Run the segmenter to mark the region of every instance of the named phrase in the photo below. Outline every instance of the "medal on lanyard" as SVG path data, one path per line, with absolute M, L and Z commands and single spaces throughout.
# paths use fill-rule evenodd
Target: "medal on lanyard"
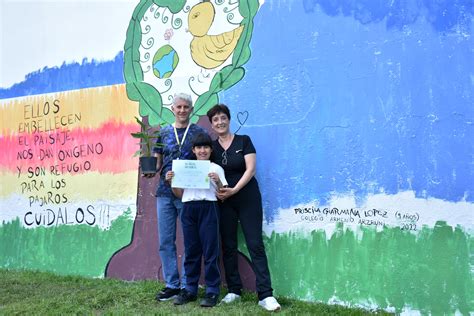
M 178 145 L 179 151 L 178 150 L 178 155 L 177 159 L 179 160 L 181 155 L 181 149 L 185 141 L 189 128 L 191 124 L 188 124 L 184 133 L 182 140 L 180 142 L 179 138 L 175 124 L 173 124 L 176 141 Z

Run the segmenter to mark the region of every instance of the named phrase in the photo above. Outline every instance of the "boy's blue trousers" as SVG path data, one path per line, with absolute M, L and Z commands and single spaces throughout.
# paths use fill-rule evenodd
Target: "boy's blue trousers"
M 184 266 L 186 277 L 186 290 L 196 296 L 198 289 L 198 284 L 200 277 L 202 256 L 204 259 L 204 264 L 206 291 L 207 294 L 219 294 L 221 279 L 219 265 L 220 244 L 219 223 L 219 207 L 217 201 L 192 201 L 183 203 L 183 208 L 181 214 L 181 219 L 185 249 L 185 257 Z

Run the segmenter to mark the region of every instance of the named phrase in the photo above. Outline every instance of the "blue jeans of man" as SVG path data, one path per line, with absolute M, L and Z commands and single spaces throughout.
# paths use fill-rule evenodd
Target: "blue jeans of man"
M 176 246 L 176 231 L 177 219 L 180 215 L 183 205 L 181 201 L 173 195 L 171 196 L 161 196 L 157 197 L 157 211 L 158 219 L 159 241 L 159 252 L 162 264 L 163 277 L 167 287 L 172 289 L 185 288 L 186 284 L 184 269 L 183 267 L 181 281 L 178 269 Z M 184 257 L 182 261 L 184 264 Z

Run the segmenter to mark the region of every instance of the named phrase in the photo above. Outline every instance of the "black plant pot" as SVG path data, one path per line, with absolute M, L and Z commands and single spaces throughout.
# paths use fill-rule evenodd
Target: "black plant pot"
M 139 160 L 142 174 L 154 174 L 158 171 L 156 170 L 157 164 L 157 157 L 140 157 Z

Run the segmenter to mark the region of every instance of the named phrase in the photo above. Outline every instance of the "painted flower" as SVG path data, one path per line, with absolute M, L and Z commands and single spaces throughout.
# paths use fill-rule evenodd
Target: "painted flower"
M 168 30 L 167 28 L 164 34 L 164 39 L 168 41 L 170 40 L 173 35 L 173 29 L 169 28 Z

